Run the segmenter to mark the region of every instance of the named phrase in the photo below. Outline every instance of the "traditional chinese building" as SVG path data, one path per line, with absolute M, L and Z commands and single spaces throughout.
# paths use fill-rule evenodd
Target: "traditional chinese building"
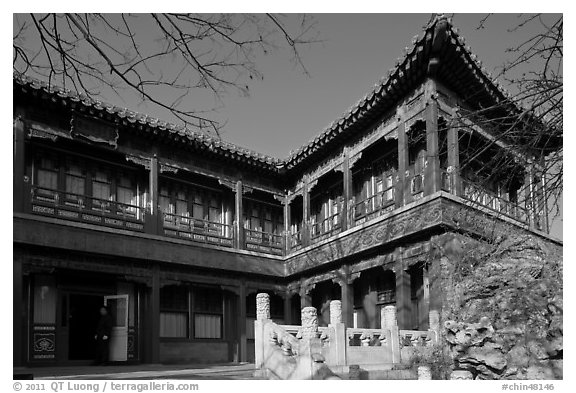
M 437 18 L 427 27 L 389 73 L 369 94 L 308 144 L 281 161 L 199 132 L 191 131 L 19 75 L 13 77 L 14 125 L 14 260 L 14 365 L 83 364 L 93 360 L 95 347 L 93 336 L 99 306 L 105 303 L 111 308 L 115 324 L 111 360 L 148 363 L 254 361 L 253 328 L 256 292 L 268 292 L 271 297 L 271 318 L 283 324 L 298 324 L 301 306 L 316 306 L 321 324 L 329 323 L 329 300 L 341 299 L 343 319 L 348 326 L 380 328 L 380 308 L 396 304 L 400 329 L 427 329 L 429 309 L 441 309 L 441 272 L 429 253 L 433 239 L 451 232 L 482 238 L 494 223 L 503 223 L 547 238 L 548 220 L 545 210 L 536 208 L 545 197 L 541 166 L 527 154 L 515 157 L 512 180 L 485 182 L 484 156 L 469 157 L 469 147 L 495 136 L 492 130 L 461 126 L 457 110 L 491 106 L 506 98 L 506 93 L 490 78 L 447 19 Z M 482 154 L 488 156 L 507 147 L 499 141 Z

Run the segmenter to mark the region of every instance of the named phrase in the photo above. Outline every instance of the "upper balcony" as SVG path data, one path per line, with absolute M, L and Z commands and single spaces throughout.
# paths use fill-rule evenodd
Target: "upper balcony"
M 377 144 L 374 148 L 365 150 L 362 157 L 349 168 L 348 186 L 344 182 L 344 171 L 329 171 L 307 190 L 305 202 L 301 193 L 289 198 L 275 197 L 262 191 L 242 192 L 240 201 L 237 197 L 237 191 L 216 180 L 198 176 L 164 173 L 159 175 L 156 210 L 153 206 L 149 171 L 144 168 L 71 154 L 59 154 L 44 148 L 34 149 L 29 167 L 26 186 L 28 190 L 27 211 L 40 215 L 186 240 L 195 243 L 283 256 L 336 236 L 342 232 L 371 222 L 429 194 L 435 174 L 426 171 L 427 166 L 425 145 L 417 145 L 409 150 L 403 178 L 398 168 L 397 140 Z M 543 229 L 538 216 L 532 213 L 526 187 L 493 183 L 489 188 L 472 168 L 460 172 L 447 165 L 447 160 L 441 160 L 438 175 L 438 191 L 448 192 L 474 206 L 483 208 L 521 224 L 535 223 L 535 229 Z M 243 213 L 239 218 L 236 212 L 239 207 Z
M 50 130 L 30 134 L 20 142 L 22 166 L 22 182 L 14 184 L 23 202 L 15 211 L 28 213 L 177 239 L 200 245 L 282 256 L 337 237 L 344 232 L 366 225 L 424 198 L 443 191 L 473 206 L 537 230 L 547 231 L 547 219 L 542 208 L 545 192 L 535 172 L 515 160 L 509 176 L 497 177 L 486 164 L 488 156 L 499 153 L 492 146 L 481 154 L 472 154 L 470 146 L 483 146 L 480 137 L 450 125 L 446 108 L 434 98 L 427 85 L 408 96 L 396 114 L 389 114 L 353 139 L 343 141 L 341 148 L 303 171 L 290 174 L 291 184 L 253 168 L 222 169 L 225 165 L 195 156 L 192 162 L 184 152 L 169 153 L 166 146 L 158 155 L 136 156 L 132 152 L 142 153 L 147 147 L 144 141 L 128 141 L 122 149 L 98 148 L 74 140 L 70 135 Z

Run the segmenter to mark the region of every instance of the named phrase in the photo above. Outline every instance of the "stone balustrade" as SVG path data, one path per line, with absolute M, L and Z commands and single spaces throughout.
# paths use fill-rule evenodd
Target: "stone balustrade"
M 304 307 L 301 312 L 302 325 L 277 325 L 270 319 L 269 298 L 268 294 L 257 294 L 257 319 L 255 323 L 256 369 L 267 370 L 276 378 L 287 379 L 310 379 L 317 375 L 319 370 L 328 366 L 334 371 L 343 372 L 351 365 L 359 365 L 394 364 L 408 361 L 413 351 L 404 353 L 402 343 L 409 343 L 410 347 L 429 346 L 439 340 L 439 316 L 437 312 L 431 312 L 431 329 L 427 331 L 403 330 L 398 329 L 395 306 L 385 306 L 381 312 L 381 329 L 351 328 L 342 324 L 341 302 L 337 300 L 330 302 L 330 324 L 326 327 L 319 327 L 317 311 L 314 307 Z M 423 368 L 422 378 L 426 379 L 426 374 Z

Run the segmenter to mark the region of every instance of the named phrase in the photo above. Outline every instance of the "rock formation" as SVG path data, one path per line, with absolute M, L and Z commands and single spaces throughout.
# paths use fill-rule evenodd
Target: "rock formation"
M 459 236 L 440 239 L 445 242 L 439 246 L 443 273 L 451 273 L 443 282 L 445 294 L 442 316 L 444 330 L 442 334 L 448 346 L 456 370 L 469 370 L 476 379 L 562 379 L 563 337 L 562 319 L 563 311 L 562 250 L 560 246 L 541 238 L 526 234 L 509 233 L 497 236 L 492 242 L 486 243 Z

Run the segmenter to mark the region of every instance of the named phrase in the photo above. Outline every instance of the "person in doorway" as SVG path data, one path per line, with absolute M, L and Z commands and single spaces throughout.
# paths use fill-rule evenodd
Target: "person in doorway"
M 97 354 L 96 358 L 95 365 L 106 365 L 109 360 L 109 344 L 111 335 L 112 325 L 112 319 L 110 315 L 106 306 L 102 306 L 100 309 L 100 319 L 97 326 L 96 333 L 94 337 L 97 342 Z

